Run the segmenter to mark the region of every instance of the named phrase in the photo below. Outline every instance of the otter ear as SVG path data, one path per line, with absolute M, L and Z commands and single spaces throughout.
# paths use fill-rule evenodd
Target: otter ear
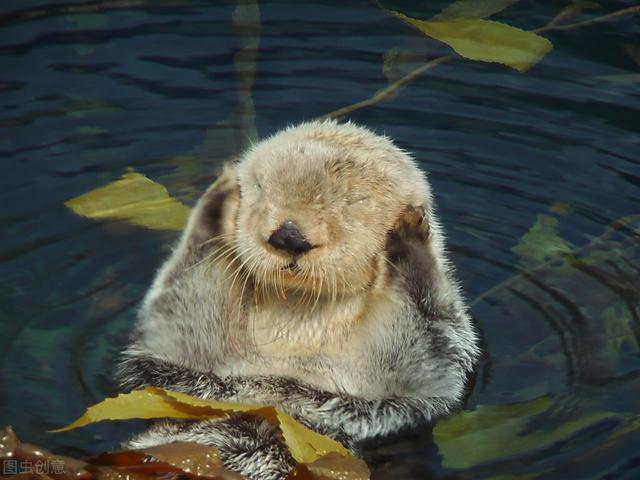
M 429 222 L 429 212 L 426 206 L 422 205 L 416 206 L 408 205 L 398 218 L 393 229 L 394 234 L 402 238 L 413 238 L 424 242 L 428 240 L 430 231 Z
M 234 228 L 236 213 L 240 198 L 240 191 L 236 169 L 233 165 L 225 164 L 222 174 L 207 190 L 199 200 L 196 205 L 189 221 L 188 236 L 198 243 L 231 233 Z

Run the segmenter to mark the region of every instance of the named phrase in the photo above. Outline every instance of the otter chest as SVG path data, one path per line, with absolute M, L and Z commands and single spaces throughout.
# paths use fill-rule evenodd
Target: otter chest
M 330 306 L 324 305 L 320 308 L 300 307 L 278 302 L 253 308 L 248 312 L 247 325 L 248 339 L 260 355 L 273 357 L 310 356 L 320 354 L 326 355 L 341 351 L 351 340 L 354 328 L 361 319 L 364 306 L 361 300 L 336 303 Z

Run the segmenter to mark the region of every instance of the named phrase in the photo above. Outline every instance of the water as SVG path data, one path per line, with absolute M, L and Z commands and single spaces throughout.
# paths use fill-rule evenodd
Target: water
M 64 201 L 116 179 L 130 167 L 167 186 L 173 196 L 190 205 L 213 177 L 221 161 L 235 154 L 248 136 L 264 137 L 283 127 L 361 101 L 388 85 L 383 69 L 383 54 L 395 48 L 414 61 L 397 66 L 402 73 L 448 51 L 367 2 L 263 2 L 259 4 L 191 1 L 124 1 L 58 2 L 5 0 L 0 8 L 1 195 L 2 204 L 0 361 L 2 365 L 0 423 L 12 423 L 21 438 L 65 453 L 82 455 L 112 448 L 138 424 L 102 424 L 63 434 L 45 433 L 76 418 L 86 406 L 116 392 L 110 378 L 117 352 L 124 344 L 141 297 L 177 234 L 147 230 L 118 222 L 98 222 L 80 218 L 64 208 Z M 555 49 L 526 75 L 498 65 L 458 60 L 433 68 L 386 101 L 353 112 L 347 118 L 389 135 L 412 153 L 430 174 L 455 265 L 485 339 L 487 354 L 466 405 L 467 415 L 438 423 L 435 429 L 372 447 L 366 455 L 376 478 L 511 478 L 638 478 L 640 474 L 640 353 L 640 254 L 637 216 L 601 237 L 611 222 L 640 213 L 640 100 L 637 76 L 640 70 L 623 47 L 640 44 L 638 15 L 569 31 L 546 33 Z M 528 30 L 543 26 L 564 6 L 563 2 L 519 2 L 493 18 Z M 383 3 L 410 16 L 427 18 L 442 10 L 448 1 Z M 608 2 L 572 22 L 631 6 L 633 2 Z M 574 254 L 541 263 L 548 245 Z

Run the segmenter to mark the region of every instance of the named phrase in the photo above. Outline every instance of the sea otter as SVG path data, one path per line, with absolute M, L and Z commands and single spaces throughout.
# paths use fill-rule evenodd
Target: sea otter
M 193 210 L 179 244 L 158 273 L 142 305 L 132 341 L 124 353 L 117 377 L 126 390 L 153 385 L 207 398 L 277 406 L 310 427 L 355 447 L 364 440 L 401 431 L 447 413 L 460 402 L 467 378 L 479 355 L 478 339 L 445 253 L 443 233 L 436 217 L 429 184 L 409 154 L 396 147 L 391 140 L 356 125 L 329 121 L 302 123 L 255 144 L 206 191 Z M 161 422 L 129 441 L 132 448 L 176 441 L 196 441 L 219 446 L 227 466 L 254 479 L 281 479 L 293 463 L 274 426 L 253 416 L 239 415 L 216 421 Z

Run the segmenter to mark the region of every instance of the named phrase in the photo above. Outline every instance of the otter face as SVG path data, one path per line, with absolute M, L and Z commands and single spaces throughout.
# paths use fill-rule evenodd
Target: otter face
M 300 127 L 281 133 L 255 146 L 237 166 L 240 200 L 234 235 L 235 250 L 241 262 L 258 286 L 273 287 L 278 291 L 293 289 L 334 296 L 343 295 L 364 290 L 375 280 L 381 266 L 388 234 L 403 211 L 417 194 L 411 187 L 412 179 L 403 181 L 407 164 L 406 156 L 385 140 L 386 149 L 364 144 L 359 136 L 344 141 L 332 141 L 332 135 L 316 137 L 317 130 L 299 132 Z M 378 141 L 382 139 L 363 129 L 357 129 L 356 134 Z M 327 125 L 339 129 L 335 123 Z M 419 172 L 419 181 L 425 182 Z

